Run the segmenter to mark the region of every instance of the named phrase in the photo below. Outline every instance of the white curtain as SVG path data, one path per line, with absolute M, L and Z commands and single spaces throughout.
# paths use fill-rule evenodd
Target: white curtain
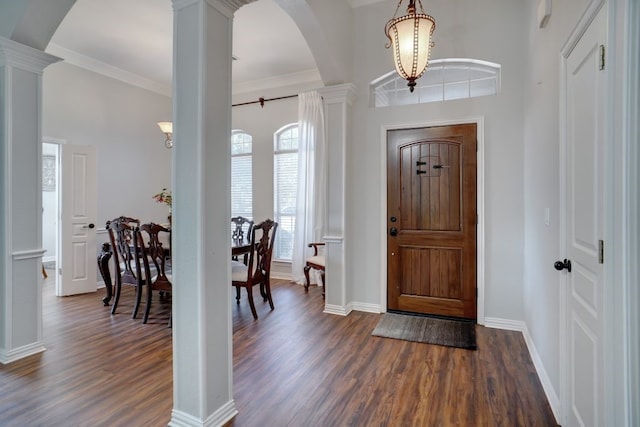
M 292 279 L 300 284 L 305 282 L 303 270 L 305 263 L 305 259 L 312 255 L 312 249 L 307 247 L 308 243 L 322 241 L 326 204 L 326 150 L 323 106 L 320 94 L 316 91 L 298 94 L 299 106 L 298 114 L 299 118 L 298 183 L 296 215 L 292 257 Z M 312 277 L 311 281 L 317 283 Z

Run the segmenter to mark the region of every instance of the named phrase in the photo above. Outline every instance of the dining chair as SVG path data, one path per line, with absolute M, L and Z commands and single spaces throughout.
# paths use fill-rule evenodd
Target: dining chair
M 245 217 L 241 216 L 231 217 L 232 236 L 231 234 L 232 241 L 241 242 L 245 239 L 249 240 L 251 236 L 251 232 L 254 225 L 253 221 Z M 244 254 L 243 260 L 245 265 L 247 264 L 248 260 L 248 254 Z M 239 256 L 233 256 L 232 259 L 237 261 Z
M 247 239 L 250 238 L 251 233 L 254 223 L 253 221 L 245 217 L 241 216 L 231 217 L 232 227 L 232 239 L 237 240 L 242 240 L 246 237 Z
M 147 323 L 150 311 L 154 291 L 158 291 L 161 299 L 166 298 L 165 293 L 172 293 L 172 278 L 170 262 L 170 230 L 153 222 L 142 224 L 138 230 L 136 229 L 136 238 L 134 242 L 135 253 L 141 254 L 136 259 L 136 272 L 138 277 L 150 278 L 143 281 L 146 288 L 146 304 L 143 323 Z M 169 320 L 169 326 L 171 326 L 172 317 L 170 313 Z
M 240 288 L 246 288 L 250 307 L 254 319 L 258 318 L 253 298 L 252 288 L 259 284 L 261 293 L 265 302 L 268 301 L 272 311 L 274 308 L 270 286 L 270 271 L 273 247 L 278 223 L 268 219 L 258 224 L 253 226 L 250 236 L 251 245 L 253 249 L 249 254 L 248 264 L 236 260 L 232 260 L 232 285 L 237 289 L 236 299 L 238 305 L 240 302 Z
M 138 219 L 122 216 L 106 222 L 106 226 L 109 236 L 113 253 L 115 278 L 114 282 L 115 286 L 114 293 L 115 295 L 111 310 L 111 314 L 115 314 L 119 303 L 122 285 L 125 284 L 136 287 L 136 293 L 134 307 L 132 314 L 132 318 L 136 318 L 141 300 L 142 287 L 141 278 L 135 274 L 135 252 L 131 250 L 134 240 L 134 231 L 141 224 Z
M 319 247 L 325 246 L 325 243 L 309 243 L 308 247 L 313 247 L 314 252 L 312 256 L 306 259 L 305 263 L 304 272 L 305 277 L 306 281 L 304 286 L 305 288 L 305 292 L 307 292 L 310 285 L 310 278 L 309 274 L 311 268 L 320 272 L 323 289 L 322 296 L 325 297 L 326 284 L 325 279 L 325 255 L 319 252 Z

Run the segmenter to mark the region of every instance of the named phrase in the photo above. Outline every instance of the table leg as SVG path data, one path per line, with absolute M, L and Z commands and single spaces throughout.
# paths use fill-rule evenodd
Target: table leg
M 108 263 L 112 255 L 112 252 L 110 243 L 103 243 L 101 252 L 97 258 L 98 264 L 98 268 L 105 284 L 106 292 L 106 296 L 102 299 L 104 306 L 108 306 L 110 301 L 112 297 L 112 283 Z

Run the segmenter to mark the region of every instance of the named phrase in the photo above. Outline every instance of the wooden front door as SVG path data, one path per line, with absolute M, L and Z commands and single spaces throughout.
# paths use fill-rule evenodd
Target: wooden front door
M 476 319 L 476 229 L 477 221 L 476 198 L 476 124 L 457 125 L 387 131 L 387 153 L 387 220 L 388 264 L 387 299 L 388 309 L 402 311 L 459 318 Z

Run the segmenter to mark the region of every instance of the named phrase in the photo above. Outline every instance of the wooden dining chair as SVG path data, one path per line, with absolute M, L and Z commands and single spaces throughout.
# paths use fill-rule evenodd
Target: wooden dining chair
M 143 282 L 146 289 L 146 304 L 143 323 L 147 323 L 152 303 L 153 295 L 154 291 L 158 291 L 161 299 L 166 298 L 165 293 L 172 293 L 172 277 L 169 258 L 170 252 L 170 230 L 158 224 L 152 223 L 141 224 L 140 229 L 135 231 L 134 249 L 140 256 L 136 258 L 136 271 L 137 277 L 149 278 Z M 170 313 L 169 320 L 170 327 L 172 317 Z
M 325 297 L 326 286 L 325 277 L 325 257 L 323 253 L 319 253 L 319 247 L 324 246 L 326 243 L 309 243 L 308 247 L 312 247 L 314 251 L 313 255 L 305 260 L 304 274 L 306 281 L 304 286 L 305 288 L 305 292 L 307 292 L 310 285 L 310 278 L 309 274 L 311 269 L 319 271 L 320 273 L 323 289 L 322 296 Z
M 250 240 L 252 230 L 254 225 L 253 221 L 247 218 L 241 216 L 231 217 L 232 229 L 232 233 L 231 237 L 233 242 L 241 242 L 245 240 L 245 239 Z M 243 261 L 246 266 L 248 262 L 248 252 L 243 255 Z M 235 254 L 231 259 L 238 261 L 239 257 Z
M 114 266 L 115 278 L 114 283 L 115 287 L 114 292 L 115 295 L 111 310 L 111 314 L 115 314 L 117 309 L 123 284 L 134 286 L 136 289 L 136 294 L 132 318 L 136 318 L 141 300 L 142 288 L 142 278 L 135 274 L 135 257 L 132 248 L 134 241 L 134 231 L 141 224 L 138 219 L 122 216 L 106 222 L 106 226 L 109 236 L 113 253 L 112 258 L 114 262 Z
M 249 239 L 251 235 L 251 233 L 254 223 L 253 221 L 249 219 L 242 216 L 231 217 L 232 227 L 232 240 L 242 240 L 246 238 Z
M 247 292 L 249 303 L 253 317 L 257 319 L 258 317 L 253 299 L 253 295 L 252 291 L 254 286 L 259 285 L 264 302 L 268 301 L 271 309 L 274 309 L 270 286 L 270 273 L 271 263 L 274 241 L 278 223 L 268 219 L 252 227 L 250 238 L 253 249 L 249 254 L 248 262 L 246 265 L 240 261 L 232 260 L 232 284 L 237 290 L 236 296 L 237 304 L 240 304 L 240 289 L 245 288 Z

